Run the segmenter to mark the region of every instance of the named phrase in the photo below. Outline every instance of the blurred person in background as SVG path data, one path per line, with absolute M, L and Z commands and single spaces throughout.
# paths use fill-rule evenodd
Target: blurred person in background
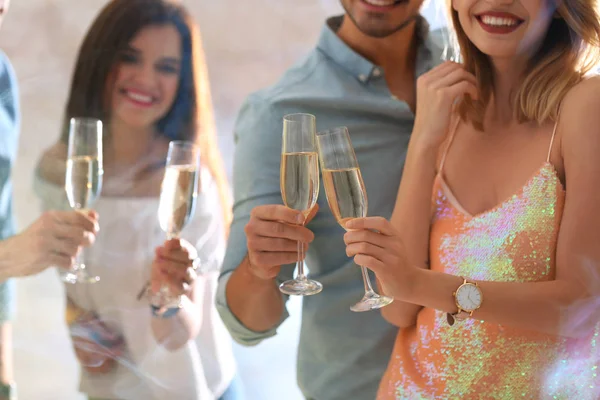
M 84 215 L 73 211 L 65 212 L 54 211 L 45 213 L 27 229 L 17 235 L 14 221 L 11 176 L 17 152 L 20 125 L 19 96 L 16 75 L 7 56 L 0 50 L 0 282 L 0 400 L 16 399 L 16 387 L 13 381 L 12 334 L 11 321 L 15 312 L 15 303 L 14 282 L 7 278 L 33 275 L 51 266 L 70 267 L 79 248 L 91 244 L 97 231 L 97 214 Z M 0 0 L 0 26 L 9 8 L 9 0 Z
M 208 78 L 198 29 L 188 12 L 177 2 L 165 0 L 115 0 L 108 3 L 96 18 L 84 39 L 76 62 L 65 114 L 65 126 L 71 117 L 90 117 L 102 120 L 104 127 L 104 177 L 102 191 L 94 207 L 102 217 L 102 233 L 86 255 L 86 267 L 101 280 L 93 285 L 67 285 L 67 318 L 76 354 L 82 367 L 80 390 L 91 399 L 162 399 L 232 400 L 241 398 L 230 338 L 217 313 L 214 304 L 218 273 L 224 253 L 227 227 L 230 219 L 229 190 L 216 141 Z M 166 240 L 157 217 L 160 191 L 169 142 L 175 140 L 194 141 L 201 150 L 201 188 L 195 213 L 182 233 L 182 239 Z M 45 208 L 69 206 L 63 189 L 69 127 L 65 127 L 58 143 L 46 151 L 39 164 L 36 176 L 36 190 Z M 158 311 L 146 297 L 138 297 L 139 291 L 150 278 L 154 290 L 166 283 L 174 293 L 182 295 L 182 307 Z M 205 274 L 196 274 L 194 264 L 196 257 L 204 261 Z
M 274 335 L 288 315 L 285 304 L 288 297 L 279 291 L 279 283 L 292 278 L 294 262 L 297 258 L 297 242 L 309 243 L 306 255 L 311 277 L 323 284 L 323 292 L 303 299 L 302 321 L 298 354 L 298 380 L 300 388 L 307 399 L 328 400 L 373 400 L 391 353 L 398 328 L 385 320 L 417 307 L 406 303 L 394 303 L 378 311 L 355 313 L 348 308 L 363 296 L 364 286 L 360 270 L 345 253 L 344 232 L 330 212 L 321 188 L 318 202 L 319 208 L 304 222 L 302 213 L 283 207 L 280 189 L 280 169 L 282 142 L 282 119 L 285 114 L 306 113 L 315 114 L 318 131 L 343 125 L 348 127 L 367 190 L 370 214 L 391 217 L 415 116 L 416 100 L 416 79 L 439 63 L 443 52 L 441 41 L 442 32 L 430 32 L 428 23 L 419 13 L 424 0 L 341 0 L 345 14 L 327 20 L 316 47 L 307 58 L 286 72 L 277 84 L 249 96 L 239 114 L 235 128 L 236 148 L 234 170 L 234 216 L 217 298 L 217 308 L 234 338 L 243 345 L 254 345 Z

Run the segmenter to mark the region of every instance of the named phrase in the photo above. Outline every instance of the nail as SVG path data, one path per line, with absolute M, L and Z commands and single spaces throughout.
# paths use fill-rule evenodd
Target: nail
M 296 219 L 299 224 L 303 224 L 305 220 L 305 218 L 303 214 L 298 214 L 298 217 L 297 215 Z

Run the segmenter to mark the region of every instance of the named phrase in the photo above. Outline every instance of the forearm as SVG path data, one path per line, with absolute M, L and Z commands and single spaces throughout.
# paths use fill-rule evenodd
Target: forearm
M 599 318 L 598 298 L 587 294 L 581 294 L 588 292 L 572 282 L 559 280 L 540 282 L 477 282 L 483 294 L 483 301 L 481 307 L 473 313 L 473 318 L 497 324 L 554 335 L 577 337 L 588 334 Z M 453 294 L 463 282 L 463 278 L 439 272 L 415 269 L 415 276 L 413 289 L 406 299 L 417 304 L 449 313 L 455 313 L 457 308 Z
M 386 321 L 395 326 L 401 328 L 406 328 L 416 324 L 418 312 L 422 309 L 422 306 L 395 299 L 393 303 L 381 309 L 381 315 Z M 377 281 L 378 288 L 381 294 L 388 295 L 383 288 L 378 279 Z
M 164 318 L 153 316 L 151 322 L 151 327 L 155 340 L 167 349 L 171 351 L 177 350 L 183 346 L 190 340 L 195 338 L 198 334 L 200 328 L 202 317 L 202 312 L 199 306 L 192 301 L 188 296 L 182 296 L 182 308 L 177 314 L 169 318 Z
M 283 316 L 285 305 L 283 297 L 278 288 L 275 280 L 264 280 L 257 277 L 250 272 L 247 256 L 238 267 L 234 271 L 228 281 L 226 288 L 226 295 L 227 303 L 231 311 L 238 320 L 247 328 L 255 332 L 265 332 L 275 327 L 281 320 Z
M 423 147 L 415 140 L 411 140 L 396 203 L 391 221 L 398 231 L 403 243 L 407 259 L 414 265 L 424 268 L 428 268 L 429 250 L 429 231 L 431 215 L 431 200 L 432 190 L 436 173 L 435 167 L 436 159 L 435 151 Z M 401 328 L 415 325 L 419 310 L 423 307 L 397 299 L 392 304 L 382 309 L 382 316 L 389 322 Z
M 9 239 L 0 240 L 0 282 L 6 281 L 8 279 L 12 277 L 16 277 L 22 275 L 17 272 L 19 266 L 15 265 L 14 256 L 13 252 L 11 250 L 11 238 L 7 238 Z

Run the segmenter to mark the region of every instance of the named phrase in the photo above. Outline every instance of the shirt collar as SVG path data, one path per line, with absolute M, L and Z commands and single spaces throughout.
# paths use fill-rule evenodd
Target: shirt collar
M 336 16 L 328 19 L 322 30 L 318 43 L 317 48 L 358 80 L 365 83 L 374 76 L 378 76 L 382 73 L 379 67 L 350 48 L 336 33 L 342 22 L 344 16 Z M 427 71 L 433 67 L 433 48 L 435 44 L 431 39 L 429 32 L 429 24 L 424 17 L 419 16 L 417 22 L 417 33 L 419 43 L 417 53 L 416 68 L 417 76 Z

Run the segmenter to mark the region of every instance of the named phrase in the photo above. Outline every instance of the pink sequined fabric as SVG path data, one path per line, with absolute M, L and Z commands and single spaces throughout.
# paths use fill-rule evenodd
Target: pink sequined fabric
M 430 309 L 424 309 L 419 313 L 417 325 L 400 331 L 387 371 L 382 381 L 378 396 L 378 400 L 457 399 L 598 399 L 600 395 L 598 371 L 598 328 L 587 338 L 574 340 L 525 331 L 472 319 L 449 326 L 444 313 Z M 436 180 L 433 192 L 434 212 L 431 233 L 431 269 L 476 280 L 514 282 L 546 281 L 554 279 L 557 236 L 563 209 L 565 193 L 552 165 L 547 161 L 522 188 L 519 192 L 491 210 L 475 215 L 468 215 L 457 202 L 440 174 Z

